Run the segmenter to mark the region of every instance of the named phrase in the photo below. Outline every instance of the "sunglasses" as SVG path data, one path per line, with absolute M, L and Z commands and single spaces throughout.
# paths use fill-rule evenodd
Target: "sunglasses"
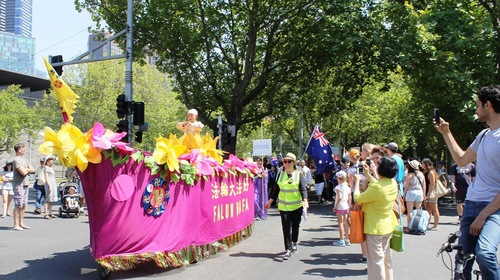
M 293 163 L 293 161 L 291 160 L 283 160 L 283 163 L 288 164 L 289 163 Z

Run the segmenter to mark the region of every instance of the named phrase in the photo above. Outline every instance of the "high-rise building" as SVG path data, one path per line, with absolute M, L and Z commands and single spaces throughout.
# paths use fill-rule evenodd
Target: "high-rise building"
M 0 68 L 33 75 L 35 74 L 35 65 L 34 61 L 35 47 L 35 38 L 32 37 L 32 0 L 0 0 Z
M 0 23 L 0 31 L 11 33 L 21 36 L 28 37 L 32 37 L 32 0 L 0 0 L 0 18 L 4 18 L 4 24 Z

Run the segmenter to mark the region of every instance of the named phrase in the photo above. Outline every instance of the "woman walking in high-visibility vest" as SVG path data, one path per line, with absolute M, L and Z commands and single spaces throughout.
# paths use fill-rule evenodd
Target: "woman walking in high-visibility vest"
M 307 198 L 307 187 L 300 183 L 305 179 L 300 177 L 303 176 L 296 168 L 296 156 L 291 153 L 287 153 L 283 160 L 284 166 L 284 170 L 277 175 L 277 185 L 273 190 L 272 194 L 265 206 L 267 210 L 277 198 L 278 209 L 281 216 L 282 228 L 283 232 L 285 249 L 286 251 L 283 257 L 283 260 L 289 260 L 292 252 L 297 253 L 298 249 L 297 247 L 301 218 L 309 206 Z

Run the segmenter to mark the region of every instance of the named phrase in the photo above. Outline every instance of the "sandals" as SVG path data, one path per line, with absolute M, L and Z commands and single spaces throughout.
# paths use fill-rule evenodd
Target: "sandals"
M 44 219 L 50 219 L 52 218 L 48 215 L 46 215 L 45 214 Z
M 52 218 L 56 218 L 56 216 L 52 214 L 48 215 Z

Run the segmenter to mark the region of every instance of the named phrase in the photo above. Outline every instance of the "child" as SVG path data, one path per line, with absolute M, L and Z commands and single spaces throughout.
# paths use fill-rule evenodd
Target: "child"
M 80 195 L 76 193 L 76 188 L 72 186 L 70 188 L 69 186 L 68 192 L 65 196 L 64 194 L 63 201 L 65 202 L 67 209 L 77 209 L 81 206 L 79 206 Z
M 335 246 L 350 246 L 349 235 L 349 227 L 348 216 L 352 198 L 351 193 L 351 189 L 347 182 L 347 173 L 342 170 L 336 173 L 337 179 L 339 184 L 335 188 L 336 195 L 336 199 L 335 204 L 333 210 L 336 213 L 337 217 L 340 239 L 332 243 Z

